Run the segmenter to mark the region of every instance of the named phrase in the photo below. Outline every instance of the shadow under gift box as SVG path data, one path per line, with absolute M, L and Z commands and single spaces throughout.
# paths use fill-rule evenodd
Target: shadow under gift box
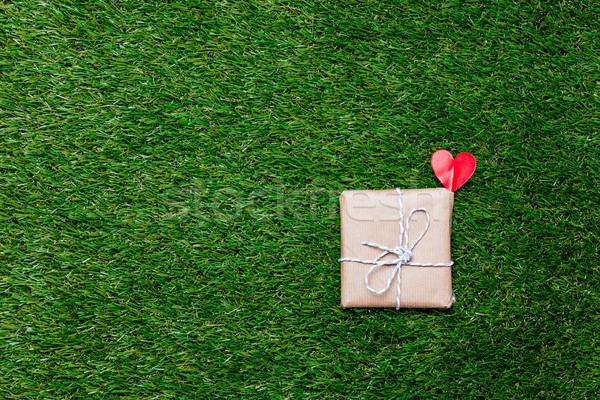
M 370 241 L 393 249 L 400 241 L 400 217 L 397 190 L 344 191 L 340 196 L 341 257 L 372 261 L 384 251 L 361 244 Z M 402 224 L 406 227 L 406 220 L 413 208 L 426 208 L 430 215 L 430 224 L 426 233 L 412 250 L 413 255 L 410 262 L 428 264 L 451 263 L 450 238 L 454 193 L 444 188 L 401 190 L 404 220 Z M 402 265 L 400 271 L 401 287 L 400 308 L 451 308 L 453 301 L 451 267 Z M 345 308 L 396 308 L 397 285 L 396 276 L 386 293 L 377 294 L 369 291 L 365 285 L 365 275 L 373 265 L 343 260 L 341 264 L 341 305 Z M 375 291 L 385 288 L 395 265 L 385 265 L 374 270 L 369 277 L 369 284 Z M 411 218 L 407 245 L 412 245 L 426 226 L 426 213 L 416 211 Z M 393 260 L 398 257 L 393 254 L 388 254 L 380 260 Z

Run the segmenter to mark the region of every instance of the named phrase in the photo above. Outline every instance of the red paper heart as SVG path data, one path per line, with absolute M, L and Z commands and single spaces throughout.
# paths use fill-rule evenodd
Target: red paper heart
M 451 153 L 445 150 L 438 150 L 432 155 L 431 164 L 435 174 L 444 186 L 447 189 L 454 192 L 466 183 L 472 176 L 476 168 L 476 160 L 474 156 L 467 152 L 460 153 L 454 158 Z

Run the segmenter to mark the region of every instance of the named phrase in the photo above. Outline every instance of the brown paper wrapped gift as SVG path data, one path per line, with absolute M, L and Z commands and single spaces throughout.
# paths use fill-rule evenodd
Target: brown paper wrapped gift
M 343 308 L 368 307 L 397 307 L 398 295 L 398 278 L 400 283 L 399 308 L 450 308 L 453 302 L 450 266 L 422 266 L 400 265 L 398 271 L 400 275 L 390 279 L 396 265 L 385 265 L 375 268 L 368 276 L 370 288 L 380 291 L 390 282 L 389 289 L 382 293 L 377 294 L 367 289 L 364 277 L 371 268 L 375 259 L 382 254 L 383 249 L 362 244 L 366 242 L 375 243 L 390 249 L 396 249 L 400 242 L 400 231 L 409 224 L 407 244 L 410 245 L 419 238 L 426 226 L 427 217 L 424 211 L 415 211 L 408 222 L 408 218 L 414 208 L 426 209 L 430 217 L 429 227 L 420 240 L 411 250 L 412 255 L 406 263 L 435 264 L 451 264 L 450 242 L 453 201 L 453 192 L 443 188 L 413 189 L 400 191 L 402 210 L 398 199 L 399 192 L 395 190 L 344 191 L 340 197 L 341 227 L 341 303 Z M 379 260 L 392 262 L 399 259 L 398 254 L 387 254 Z M 352 261 L 343 261 L 343 259 L 358 259 L 372 262 L 370 264 Z M 402 229 L 400 223 L 400 210 L 403 214 Z

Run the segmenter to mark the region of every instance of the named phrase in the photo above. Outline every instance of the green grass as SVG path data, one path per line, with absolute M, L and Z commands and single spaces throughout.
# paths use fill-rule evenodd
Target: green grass
M 593 1 L 454 2 L 366 1 L 275 1 L 169 2 L 50 1 L 0 2 L 0 395 L 3 399 L 139 398 L 144 399 L 263 398 L 367 399 L 372 398 L 592 398 L 600 383 L 599 149 L 600 7 Z M 449 311 L 342 310 L 339 305 L 339 220 L 336 198 L 342 190 L 439 187 L 428 160 L 438 148 L 474 153 L 479 167 L 471 181 L 456 193 L 453 224 L 453 279 L 458 301 Z

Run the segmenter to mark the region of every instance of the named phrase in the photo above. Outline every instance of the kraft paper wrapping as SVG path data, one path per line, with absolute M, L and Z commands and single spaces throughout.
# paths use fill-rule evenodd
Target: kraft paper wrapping
M 368 260 L 373 260 L 383 251 L 360 244 L 364 242 L 372 242 L 392 248 L 398 244 L 400 230 L 398 194 L 395 190 L 367 190 L 363 191 L 344 191 L 340 196 L 341 228 L 341 257 Z M 426 208 L 430 215 L 430 226 L 425 235 L 412 250 L 413 256 L 410 262 L 421 263 L 449 263 L 451 259 L 450 242 L 452 213 L 454 193 L 443 188 L 402 190 L 403 213 L 406 220 L 411 210 L 417 207 Z M 401 270 L 401 289 L 400 308 L 450 308 L 453 302 L 453 295 L 451 281 L 451 267 L 413 266 L 402 265 Z M 395 280 L 387 291 L 377 295 L 365 287 L 365 275 L 372 265 L 345 261 L 341 264 L 341 303 L 344 308 L 396 308 L 397 285 Z M 384 289 L 395 266 L 383 266 L 372 272 L 369 278 L 370 286 L 376 290 Z M 409 244 L 413 243 L 423 230 L 426 224 L 426 215 L 422 212 L 415 212 L 410 221 Z M 381 260 L 398 258 L 394 254 L 389 254 Z

